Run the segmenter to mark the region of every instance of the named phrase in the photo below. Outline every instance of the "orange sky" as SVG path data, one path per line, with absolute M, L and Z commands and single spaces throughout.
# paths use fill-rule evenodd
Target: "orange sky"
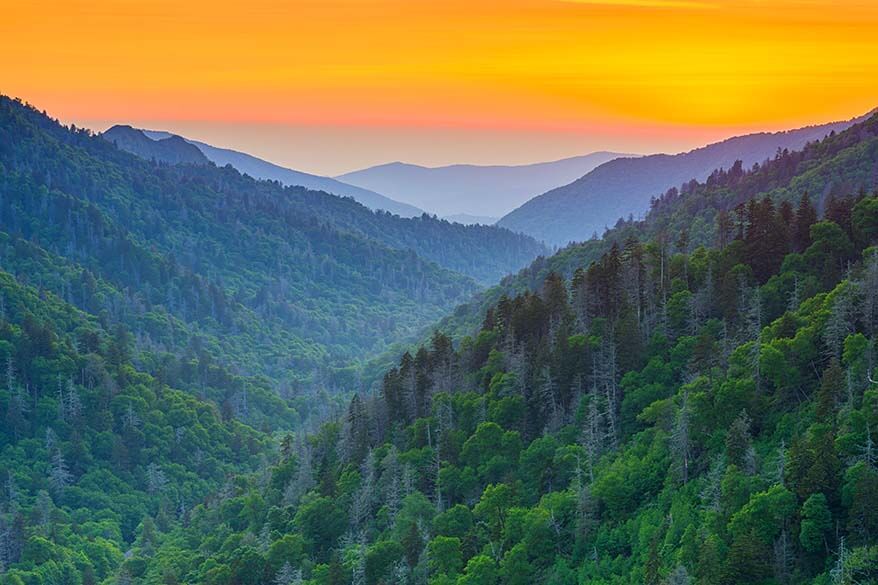
M 396 158 L 435 165 L 450 162 L 525 162 L 606 149 L 642 152 L 683 149 L 738 132 L 789 127 L 852 117 L 878 106 L 878 0 L 310 0 L 286 1 L 106 0 L 49 2 L 0 0 L 0 92 L 23 98 L 63 119 L 100 129 L 116 121 L 168 129 L 258 154 L 306 170 L 330 173 Z

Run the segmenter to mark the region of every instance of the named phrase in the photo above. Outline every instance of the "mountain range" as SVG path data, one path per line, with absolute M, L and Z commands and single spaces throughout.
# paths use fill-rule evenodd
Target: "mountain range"
M 737 161 L 742 161 L 744 168 L 763 163 L 785 150 L 797 150 L 832 133 L 841 131 L 867 118 L 863 116 L 852 120 L 808 127 L 783 132 L 751 134 L 732 138 L 684 153 L 674 155 L 658 154 L 636 158 L 622 157 L 603 164 L 572 182 L 534 197 L 499 220 L 497 225 L 530 235 L 553 246 L 562 246 L 574 241 L 583 241 L 601 233 L 621 218 L 640 217 L 649 209 L 650 200 L 671 188 L 692 180 L 702 181 L 717 168 L 729 168 Z
M 335 177 L 344 182 L 383 193 L 392 198 L 407 202 L 441 216 L 452 216 L 459 214 L 493 217 L 499 217 L 522 204 L 530 198 L 551 188 L 563 185 L 583 175 L 603 163 L 623 155 L 607 152 L 598 152 L 550 162 L 513 166 L 486 166 L 462 164 L 438 167 L 427 167 L 399 162 L 391 163 L 351 172 Z
M 311 174 L 283 167 L 244 153 L 229 149 L 221 148 L 166 132 L 137 129 L 126 125 L 115 125 L 101 135 L 123 149 L 142 157 L 172 163 L 204 164 L 209 161 L 220 167 L 230 165 L 240 172 L 257 179 L 277 181 L 286 186 L 300 186 L 313 190 L 322 191 L 344 197 L 350 197 L 372 210 L 383 210 L 404 217 L 416 217 L 424 213 L 421 209 L 389 198 L 375 192 L 330 178 Z
M 86 311 L 104 315 L 110 322 L 125 325 L 144 346 L 178 353 L 196 342 L 221 363 L 240 372 L 265 374 L 276 383 L 292 378 L 313 380 L 315 371 L 331 372 L 412 335 L 485 285 L 526 264 L 546 249 L 532 239 L 501 228 L 455 224 L 425 216 L 409 218 L 371 210 L 349 198 L 254 179 L 229 166 L 206 164 L 174 164 L 138 157 L 87 131 L 64 127 L 23 103 L 0 97 L 0 165 L 4 179 L 0 192 L 2 229 L 12 252 L 4 256 L 3 269 L 16 277 L 36 282 Z M 155 142 L 191 152 L 184 140 L 168 139 Z
M 0 584 L 175 585 L 397 585 L 568 585 L 582 583 L 673 585 L 854 585 L 878 580 L 878 449 L 878 390 L 873 370 L 878 332 L 878 115 L 749 169 L 736 163 L 653 197 L 643 218 L 620 220 L 599 238 L 569 245 L 548 257 L 534 239 L 492 226 L 465 226 L 425 215 L 410 219 L 371 210 L 351 199 L 254 178 L 198 158 L 183 140 L 141 145 L 153 154 L 137 156 L 86 130 L 66 127 L 22 102 L 0 97 L 0 432 Z M 380 366 L 362 362 L 395 344 L 393 356 Z

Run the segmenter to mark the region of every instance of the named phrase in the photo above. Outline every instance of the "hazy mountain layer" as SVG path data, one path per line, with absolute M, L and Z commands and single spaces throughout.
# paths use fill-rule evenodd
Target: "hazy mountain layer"
M 642 217 L 649 208 L 650 200 L 671 188 L 694 179 L 701 181 L 716 169 L 723 167 L 727 169 L 740 159 L 746 169 L 774 157 L 779 150 L 799 150 L 809 142 L 821 139 L 830 133 L 841 131 L 861 119 L 804 128 L 785 132 L 752 134 L 733 138 L 678 155 L 659 154 L 636 158 L 618 158 L 600 166 L 573 182 L 535 197 L 499 220 L 498 225 L 530 235 L 551 245 L 562 246 L 572 241 L 583 241 L 613 226 L 619 218 Z
M 430 212 L 445 216 L 459 214 L 494 217 L 499 217 L 520 205 L 536 194 L 572 181 L 599 165 L 622 155 L 604 152 L 590 154 L 551 162 L 513 166 L 454 165 L 432 168 L 397 162 L 352 172 L 339 176 L 339 180 L 384 193 L 393 198 L 413 204 Z
M 230 167 L 207 165 L 172 165 L 142 160 L 85 131 L 67 129 L 23 104 L 3 97 L 0 101 L 0 161 L 3 229 L 14 242 L 30 242 L 38 247 L 11 245 L 3 266 L 13 274 L 42 282 L 78 305 L 129 327 L 144 344 L 179 351 L 201 336 L 215 358 L 244 372 L 269 374 L 274 380 L 314 378 L 314 371 L 348 365 L 394 341 L 407 338 L 473 293 L 480 282 L 491 282 L 529 262 L 544 249 L 530 238 L 492 227 L 467 227 L 425 217 L 406 219 L 386 213 L 374 213 L 353 200 L 249 178 Z M 68 274 L 58 279 L 58 265 Z
M 375 210 L 382 210 L 405 217 L 413 217 L 421 215 L 423 211 L 413 206 L 398 202 L 372 191 L 344 183 L 331 178 L 311 174 L 283 167 L 242 152 L 217 147 L 162 131 L 136 130 L 126 127 L 115 126 L 106 131 L 103 136 L 112 141 L 116 141 L 120 147 L 144 158 L 155 158 L 154 153 L 158 145 L 165 146 L 167 140 L 188 143 L 203 155 L 200 160 L 184 162 L 202 163 L 209 161 L 219 166 L 230 165 L 239 171 L 254 178 L 277 181 L 286 186 L 300 186 L 313 190 L 322 191 L 344 197 L 350 197 L 369 208 Z M 132 130 L 140 133 L 146 138 L 157 144 L 151 145 L 139 138 L 122 141 L 118 140 L 119 128 L 125 128 L 130 135 Z M 166 162 L 179 162 L 167 157 Z

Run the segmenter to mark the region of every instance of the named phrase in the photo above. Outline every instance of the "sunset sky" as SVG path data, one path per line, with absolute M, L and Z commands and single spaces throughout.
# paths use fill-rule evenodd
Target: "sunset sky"
M 333 174 L 395 159 L 424 164 L 530 162 L 602 150 L 637 152 L 678 151 L 741 132 L 779 129 L 850 118 L 878 106 L 878 1 L 872 0 L 386 0 L 110 1 L 0 2 L 0 92 L 24 99 L 66 121 L 100 130 L 119 122 L 172 131 L 255 154 L 306 171 Z

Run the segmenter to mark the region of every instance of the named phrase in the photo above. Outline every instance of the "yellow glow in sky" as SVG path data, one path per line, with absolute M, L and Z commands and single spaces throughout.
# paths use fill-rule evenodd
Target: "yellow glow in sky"
M 97 127 L 120 121 L 199 133 L 197 137 L 251 150 L 278 161 L 292 163 L 290 151 L 307 149 L 293 138 L 306 135 L 328 155 L 310 162 L 313 171 L 343 171 L 381 156 L 438 164 L 466 157 L 477 162 L 533 160 L 603 148 L 642 152 L 693 147 L 710 139 L 750 130 L 777 129 L 852 117 L 878 106 L 878 1 L 872 0 L 252 0 L 246 1 L 112 0 L 33 2 L 0 0 L 0 92 L 21 97 L 65 120 Z M 351 129 L 351 136 L 364 136 L 346 149 L 314 129 Z M 273 128 L 274 138 L 259 142 L 258 128 Z

